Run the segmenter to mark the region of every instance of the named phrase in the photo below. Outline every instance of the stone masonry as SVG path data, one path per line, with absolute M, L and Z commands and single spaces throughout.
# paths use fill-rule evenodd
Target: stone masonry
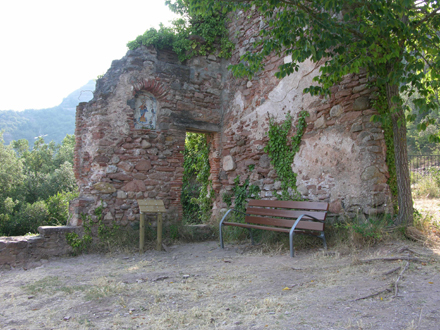
M 38 229 L 40 235 L 34 236 L 0 237 L 0 269 L 10 269 L 13 267 L 32 268 L 41 264 L 40 260 L 52 257 L 67 255 L 72 252 L 72 248 L 67 244 L 66 237 L 66 233 L 76 233 L 82 236 L 82 228 L 73 226 L 40 226 Z
M 213 216 L 219 216 L 227 205 L 222 200 L 222 194 L 231 190 L 238 174 L 243 182 L 247 177 L 261 188 L 261 198 L 272 198 L 281 185 L 263 149 L 267 142 L 268 116 L 273 116 L 280 123 L 289 111 L 295 121 L 302 110 L 311 114 L 307 119 L 308 124 L 300 149 L 292 165 L 294 172 L 298 173 L 297 184 L 302 197 L 308 200 L 330 202 L 332 214 L 352 217 L 358 214 L 370 215 L 392 211 L 390 190 L 387 184 L 388 170 L 385 162 L 386 148 L 381 124 L 370 122 L 370 117 L 377 112 L 372 106 L 373 90 L 369 88 L 367 74 L 349 75 L 338 85 L 333 87 L 331 98 L 312 97 L 301 92 L 312 83 L 321 63 L 304 62 L 298 72 L 280 80 L 273 76 L 280 64 L 292 59 L 273 56 L 267 60 L 265 69 L 251 80 L 233 78 L 226 66 L 239 62 L 239 58 L 251 45 L 252 40 L 264 26 L 259 17 L 237 12 L 237 17 L 229 24 L 230 36 L 236 47 L 230 60 L 222 60 L 213 55 L 191 59 L 181 64 L 173 52 L 144 47 L 128 52 L 124 58 L 114 62 L 104 77 L 98 80 L 93 100 L 78 106 L 76 124 L 75 173 L 80 189 L 80 197 L 71 203 L 72 225 L 81 225 L 80 213 L 92 214 L 95 208 L 103 203 L 104 221 L 126 225 L 139 220 L 139 210 L 136 200 L 146 198 L 163 199 L 167 210 L 166 219 L 172 221 L 181 219 L 182 211 L 180 203 L 183 169 L 183 151 L 186 131 L 207 132 L 210 148 L 211 177 L 215 194 Z M 156 116 L 151 127 L 139 127 L 141 121 L 148 122 L 137 107 L 141 94 L 157 103 L 148 116 Z M 248 170 L 251 164 L 256 165 L 253 171 Z

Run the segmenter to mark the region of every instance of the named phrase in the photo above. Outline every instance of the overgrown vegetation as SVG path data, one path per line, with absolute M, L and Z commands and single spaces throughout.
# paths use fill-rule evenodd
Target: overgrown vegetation
M 209 148 L 207 142 L 206 134 L 188 132 L 186 136 L 185 144 L 183 169 L 184 168 L 181 200 L 183 211 L 184 221 L 187 223 L 202 223 L 208 221 L 211 215 L 212 201 L 214 196 L 212 188 L 212 180 L 209 179 L 210 174 L 209 155 Z
M 291 137 L 290 144 L 288 140 L 288 134 L 292 127 L 292 118 L 289 112 L 286 116 L 286 120 L 282 123 L 278 125 L 273 117 L 269 117 L 269 129 L 268 133 L 269 140 L 264 150 L 268 155 L 281 183 L 281 187 L 282 191 L 281 195 L 276 193 L 277 199 L 282 200 L 300 200 L 300 194 L 297 192 L 296 179 L 297 174 L 292 171 L 292 166 L 294 158 L 299 149 L 302 138 L 303 135 L 307 126 L 306 119 L 309 115 L 309 113 L 303 110 L 299 115 L 298 122 L 296 129 L 296 134 Z
M 369 119 L 372 121 L 379 121 L 383 130 L 384 138 L 386 146 L 386 163 L 388 167 L 388 172 L 389 176 L 387 182 L 393 198 L 393 206 L 396 213 L 398 212 L 398 201 L 397 197 L 398 195 L 397 178 L 395 160 L 393 126 L 390 117 L 385 115 L 388 111 L 388 105 L 385 94 L 385 86 L 380 84 L 376 80 L 368 85 L 373 88 L 377 87 L 378 90 L 373 94 L 372 106 L 379 112 L 379 116 L 373 116 Z
M 426 176 L 420 173 L 414 172 L 411 173 L 411 183 L 413 187 L 413 196 L 416 198 L 440 198 L 440 170 L 436 168 L 432 168 L 427 171 Z
M 171 27 L 166 27 L 161 24 L 159 29 L 151 28 L 142 35 L 138 36 L 135 40 L 128 42 L 127 47 L 132 50 L 142 46 L 153 46 L 159 49 L 171 49 L 177 54 L 180 61 L 182 62 L 194 56 L 201 55 L 207 55 L 215 53 L 219 57 L 226 58 L 230 57 L 234 45 L 229 40 L 226 25 L 226 14 L 219 10 L 203 13 L 197 13 L 193 10 L 191 1 L 181 0 L 171 1 L 169 0 L 165 2 L 173 12 L 181 15 L 181 18 L 174 20 Z
M 240 183 L 240 176 L 236 175 L 238 176 L 234 179 L 234 186 L 231 193 L 224 193 L 222 196 L 223 201 L 227 204 L 228 208 L 231 208 L 233 203 L 233 208 L 239 212 L 232 212 L 230 216 L 234 222 L 244 222 L 244 215 L 246 208 L 248 199 L 259 199 L 260 187 L 254 184 L 250 184 L 249 175 L 254 169 L 256 165 L 249 165 L 248 169 L 249 173 L 243 183 Z M 244 239 L 248 237 L 248 230 L 244 228 L 238 227 L 233 226 L 227 230 L 224 234 L 226 240 L 231 240 L 235 241 Z M 260 233 L 256 233 L 257 237 L 259 237 Z
M 93 241 L 93 235 L 92 230 L 96 227 L 96 233 L 95 250 L 103 250 L 110 251 L 114 248 L 119 248 L 122 244 L 118 240 L 124 237 L 126 233 L 125 231 L 121 231 L 120 226 L 114 222 L 111 224 L 105 224 L 103 220 L 103 206 L 102 204 L 93 211 L 96 218 L 96 225 L 91 216 L 83 214 L 81 214 L 81 217 L 84 230 L 84 234 L 80 236 L 76 233 L 66 233 L 66 239 L 68 243 L 73 249 L 73 254 L 77 255 L 86 252 L 91 248 Z
M 232 194 L 228 193 L 224 193 L 222 197 L 224 201 L 227 205 L 229 209 L 232 205 L 234 202 L 234 209 L 241 212 L 245 212 L 246 206 L 246 201 L 249 199 L 259 199 L 260 187 L 251 183 L 250 185 L 249 174 L 241 185 L 240 182 L 240 176 L 237 176 L 234 180 L 234 186 L 232 189 Z M 249 165 L 249 171 L 252 171 L 254 169 L 254 165 Z M 238 216 L 240 219 L 240 215 L 235 215 Z
M 412 96 L 408 97 L 407 93 L 402 95 L 403 99 L 408 107 L 406 114 L 408 119 L 407 128 L 407 141 L 409 154 L 436 154 L 436 155 L 440 154 L 440 145 L 437 141 L 433 141 L 432 136 L 436 134 L 440 127 L 440 112 L 433 110 L 428 111 L 428 118 L 426 118 L 426 113 L 424 113 L 417 108 L 413 101 L 415 99 L 420 98 L 420 94 L 416 91 Z
M 9 236 L 24 235 L 28 233 L 36 233 L 39 226 L 44 225 L 65 225 L 68 218 L 68 202 L 77 196 L 77 188 L 73 172 L 73 151 L 76 138 L 72 135 L 66 135 L 61 145 L 57 145 L 53 142 L 46 144 L 41 136 L 35 142 L 32 150 L 30 150 L 28 141 L 24 139 L 12 142 L 9 146 L 4 145 L 2 136 L 0 132 L 0 236 L 4 235 Z

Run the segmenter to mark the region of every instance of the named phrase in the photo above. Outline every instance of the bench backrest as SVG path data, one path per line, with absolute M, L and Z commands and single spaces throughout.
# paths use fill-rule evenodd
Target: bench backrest
M 282 227 L 286 227 L 290 228 L 298 217 L 303 214 L 310 215 L 321 221 L 309 221 L 314 219 L 304 216 L 295 229 L 313 230 L 322 231 L 324 230 L 326 215 L 328 210 L 329 204 L 324 202 L 309 202 L 287 201 L 259 200 L 250 200 L 246 212 L 245 222 L 249 223 Z

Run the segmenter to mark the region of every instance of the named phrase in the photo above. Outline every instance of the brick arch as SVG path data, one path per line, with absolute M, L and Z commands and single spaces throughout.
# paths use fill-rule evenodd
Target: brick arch
M 155 79 L 141 79 L 135 83 L 133 85 L 133 96 L 135 96 L 137 92 L 141 91 L 145 91 L 149 92 L 154 95 L 158 100 L 162 99 L 166 96 L 168 92 L 168 88 L 167 88 L 159 81 Z

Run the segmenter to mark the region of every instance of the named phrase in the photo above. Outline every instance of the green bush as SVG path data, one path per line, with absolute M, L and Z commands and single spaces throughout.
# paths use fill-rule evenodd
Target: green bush
M 27 233 L 37 233 L 38 226 L 47 225 L 49 213 L 46 203 L 43 201 L 38 201 L 32 204 L 28 203 L 24 204 L 16 214 L 10 219 L 8 236 L 14 236 L 23 235 Z
M 219 11 L 200 13 L 195 10 L 192 3 L 180 0 L 173 2 L 165 1 L 172 11 L 183 17 L 172 21 L 172 27 L 166 27 L 161 24 L 159 30 L 151 28 L 134 40 L 127 43 L 127 46 L 131 51 L 141 46 L 153 46 L 159 49 L 170 48 L 177 54 L 180 61 L 182 62 L 194 56 L 203 56 L 215 53 L 217 57 L 226 58 L 230 57 L 234 44 L 228 39 L 228 31 L 226 27 L 226 13 Z
M 50 197 L 45 201 L 47 205 L 49 213 L 48 222 L 47 220 L 48 225 L 63 225 L 67 224 L 67 222 L 69 215 L 69 201 L 77 197 L 79 192 L 58 192 L 57 194 Z

